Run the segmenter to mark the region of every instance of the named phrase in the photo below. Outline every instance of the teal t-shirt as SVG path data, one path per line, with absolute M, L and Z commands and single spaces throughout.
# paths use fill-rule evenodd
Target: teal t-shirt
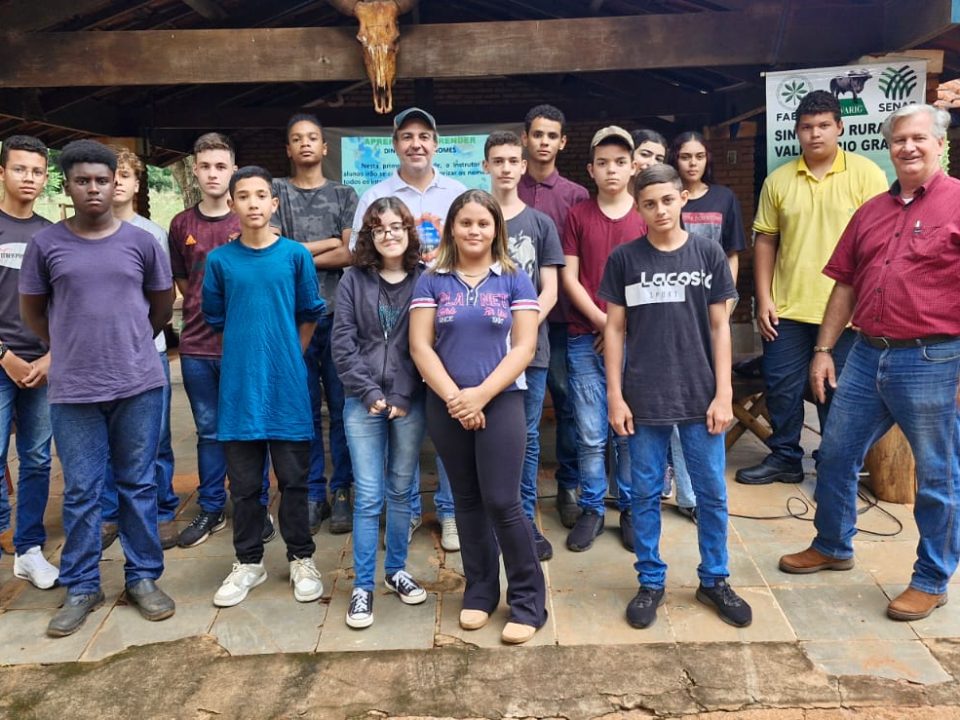
M 298 325 L 316 321 L 324 311 L 310 252 L 297 242 L 283 237 L 266 248 L 252 249 L 236 239 L 208 254 L 202 293 L 202 309 L 206 322 L 224 335 L 219 391 L 218 438 L 222 441 L 274 440 L 309 441 L 314 435 L 304 359 L 300 347 Z

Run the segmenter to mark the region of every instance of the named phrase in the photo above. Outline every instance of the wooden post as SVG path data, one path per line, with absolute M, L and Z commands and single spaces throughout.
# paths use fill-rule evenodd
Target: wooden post
M 867 453 L 864 465 L 869 474 L 869 486 L 878 499 L 889 502 L 905 504 L 914 502 L 916 493 L 916 472 L 915 463 L 910 446 L 905 436 L 898 426 L 894 425 Z

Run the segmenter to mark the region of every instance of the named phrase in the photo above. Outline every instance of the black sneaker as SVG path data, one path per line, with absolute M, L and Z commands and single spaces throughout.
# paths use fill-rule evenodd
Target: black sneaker
M 320 529 L 322 522 L 331 515 L 331 508 L 327 500 L 317 502 L 311 501 L 308 504 L 308 514 L 310 530 L 311 535 L 315 535 Z
M 629 510 L 624 510 L 620 512 L 619 521 L 622 545 L 627 550 L 632 553 L 635 549 L 635 545 L 634 528 L 632 518 L 632 512 Z
M 191 523 L 179 534 L 178 545 L 185 548 L 194 547 L 206 541 L 210 535 L 223 529 L 226 525 L 226 520 L 224 512 L 207 512 L 201 510 Z
M 566 543 L 569 550 L 576 552 L 586 551 L 591 547 L 596 537 L 604 531 L 604 516 L 592 510 L 583 512 L 568 535 Z
M 270 513 L 268 511 L 265 516 L 264 524 L 262 530 L 262 542 L 265 544 L 270 542 L 276 537 L 277 533 L 276 527 L 273 519 Z
M 346 616 L 346 623 L 348 627 L 359 629 L 366 628 L 373 624 L 374 619 L 372 610 L 373 598 L 373 592 L 360 588 L 353 588 L 351 598 Z
M 628 623 L 634 628 L 645 629 L 655 622 L 657 614 L 657 608 L 664 602 L 664 589 L 647 587 L 641 585 L 637 593 L 627 606 L 626 615 Z
M 351 532 L 352 528 L 352 510 L 350 502 L 349 490 L 345 489 L 335 490 L 332 506 L 329 529 L 332 534 L 342 534 Z
M 738 596 L 734 590 L 723 580 L 719 580 L 715 586 L 710 588 L 704 587 L 701 583 L 696 592 L 696 599 L 705 604 L 714 607 L 723 621 L 736 627 L 745 627 L 750 625 L 752 621 L 752 610 L 748 603 Z
M 385 577 L 385 586 L 390 590 L 396 593 L 404 604 L 415 605 L 425 602 L 427 598 L 427 593 L 406 571 L 401 570 L 390 576 Z
M 567 528 L 573 528 L 578 517 L 582 514 L 582 509 L 579 507 L 576 489 L 569 489 L 559 488 L 557 493 L 556 504 L 563 526 Z
M 535 524 L 533 524 L 533 534 L 537 557 L 539 561 L 549 561 L 553 556 L 553 549 L 551 544 L 542 534 Z

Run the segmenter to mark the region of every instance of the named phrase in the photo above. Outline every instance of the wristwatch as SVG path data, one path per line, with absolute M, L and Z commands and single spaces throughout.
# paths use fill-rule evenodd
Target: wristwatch
M 813 349 L 814 353 L 820 352 L 824 353 L 831 354 L 833 349 L 831 346 L 814 346 Z
M 0 340 L 0 361 L 2 361 L 9 349 L 7 345 Z

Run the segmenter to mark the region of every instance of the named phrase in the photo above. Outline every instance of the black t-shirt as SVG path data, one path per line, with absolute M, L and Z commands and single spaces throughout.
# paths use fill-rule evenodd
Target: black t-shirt
M 409 274 L 397 283 L 391 283 L 380 276 L 379 283 L 378 314 L 385 337 L 389 337 L 402 313 L 408 310 L 412 288 L 410 287 L 411 275 Z
M 27 361 L 33 361 L 45 354 L 49 348 L 21 321 L 19 306 L 19 295 L 18 282 L 23 256 L 27 246 L 34 234 L 51 223 L 44 218 L 35 214 L 29 219 L 18 219 L 0 210 L 0 339 L 18 356 Z
M 683 226 L 688 232 L 705 237 L 718 243 L 727 254 L 745 250 L 746 244 L 740 206 L 736 197 L 730 189 L 721 185 L 710 185 L 707 192 L 700 198 L 688 200 L 682 211 Z
M 664 252 L 652 247 L 646 236 L 614 249 L 606 266 L 598 295 L 607 301 L 626 307 L 625 367 L 623 377 L 623 395 L 633 414 L 635 423 L 642 425 L 668 425 L 706 420 L 706 411 L 716 392 L 708 306 L 737 296 L 725 254 L 716 242 L 690 233 L 686 242 L 676 250 Z

